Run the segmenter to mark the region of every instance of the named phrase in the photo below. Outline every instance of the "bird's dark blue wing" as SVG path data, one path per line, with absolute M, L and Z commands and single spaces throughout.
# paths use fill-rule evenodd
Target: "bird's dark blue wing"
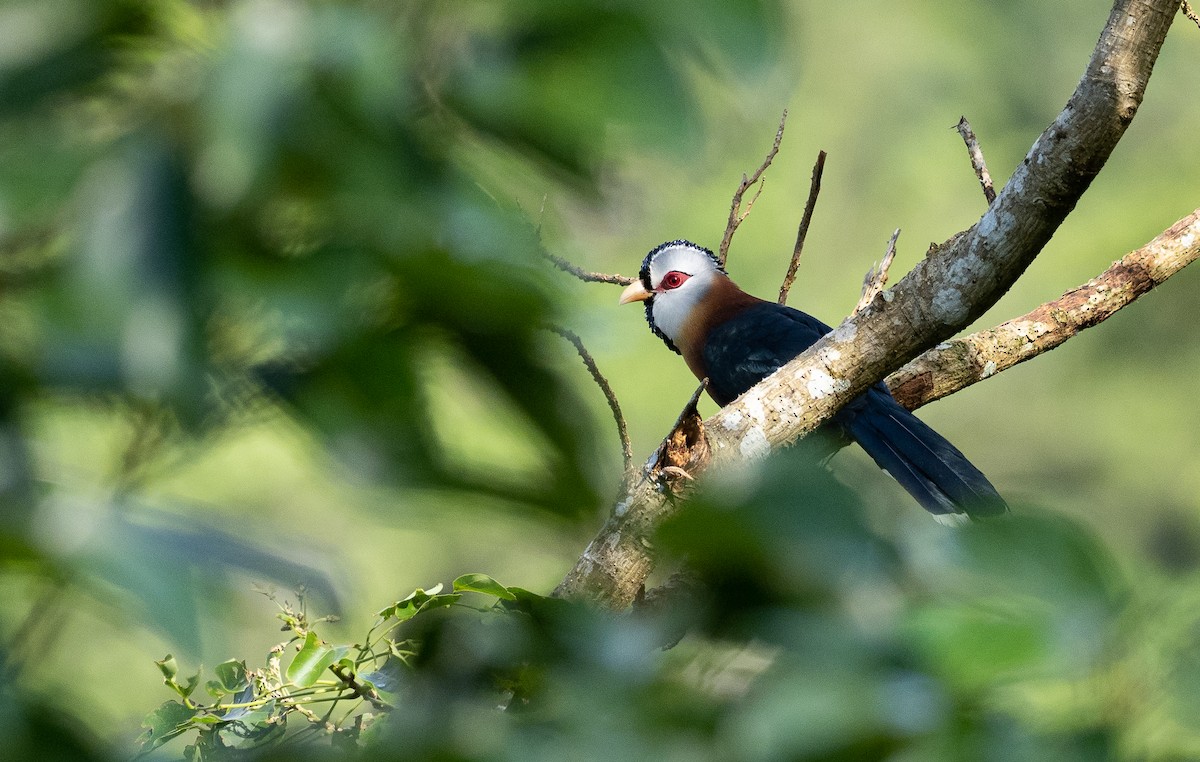
M 921 505 L 934 514 L 961 513 L 982 516 L 1004 513 L 1008 508 L 986 477 L 949 442 L 894 401 L 885 384 L 879 383 L 845 405 L 828 423 L 816 432 L 823 441 L 818 450 L 832 452 L 837 446 L 831 443 L 847 435 L 856 440 L 878 465 L 888 471 Z M 763 301 L 710 330 L 703 351 L 711 396 L 723 407 L 809 347 L 832 329 L 820 321 L 795 309 Z
M 709 380 L 709 392 L 717 403 L 724 406 L 795 357 L 832 329 L 828 325 L 801 311 L 774 303 L 762 302 L 747 309 L 713 328 L 707 336 L 702 352 Z

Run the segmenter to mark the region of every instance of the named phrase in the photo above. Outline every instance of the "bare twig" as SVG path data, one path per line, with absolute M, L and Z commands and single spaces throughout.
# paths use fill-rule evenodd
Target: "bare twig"
M 351 691 L 353 696 L 367 701 L 376 709 L 382 711 L 390 711 L 393 707 L 382 699 L 379 694 L 373 687 L 369 687 L 358 680 L 352 671 L 346 668 L 339 663 L 329 665 L 329 670 L 342 682 L 345 688 Z
M 872 266 L 865 275 L 860 298 L 852 314 L 856 314 L 867 307 L 883 290 L 888 280 L 889 270 L 896 253 L 896 245 L 900 231 L 898 227 L 890 238 L 883 258 L 877 266 Z
M 962 116 L 956 127 L 967 148 L 973 168 L 979 181 L 988 204 L 992 204 L 996 197 L 995 189 L 977 138 L 966 117 Z
M 583 362 L 604 395 L 612 412 L 617 427 L 622 449 L 624 470 L 627 474 L 632 468 L 633 456 L 631 443 L 628 433 L 627 426 L 616 396 L 608 382 L 601 372 L 579 336 L 566 328 L 550 325 L 548 329 L 572 343 Z
M 617 274 L 606 274 L 587 271 L 563 258 L 549 252 L 544 246 L 541 239 L 542 223 L 545 210 L 546 196 L 543 196 L 542 203 L 539 211 L 535 234 L 539 251 L 543 257 L 547 259 L 559 269 L 572 275 L 581 281 L 606 283 L 626 286 L 632 284 L 635 279 Z
M 763 162 L 755 172 L 748 177 L 744 173 L 740 183 L 732 198 L 729 216 L 726 229 L 718 250 L 718 260 L 723 267 L 727 259 L 729 247 L 734 233 L 738 227 L 746 218 L 762 190 L 761 184 L 743 212 L 741 207 L 744 194 L 753 185 L 759 182 L 777 154 L 783 137 L 788 110 L 784 109 L 772 147 Z
M 626 286 L 632 284 L 635 279 L 617 274 L 610 274 L 598 273 L 585 270 L 564 259 L 549 252 L 542 248 L 541 254 L 558 268 L 585 282 L 593 282 L 606 283 Z
M 1183 0 L 1181 7 L 1181 11 L 1186 17 L 1192 21 L 1200 28 L 1200 17 L 1191 6 L 1188 0 Z
M 813 169 L 809 193 L 798 229 L 797 238 L 789 266 L 781 286 L 777 302 L 782 305 L 786 303 L 787 297 L 796 275 L 800 258 L 811 221 L 817 198 L 819 194 L 824 165 L 827 154 L 822 149 L 819 153 Z

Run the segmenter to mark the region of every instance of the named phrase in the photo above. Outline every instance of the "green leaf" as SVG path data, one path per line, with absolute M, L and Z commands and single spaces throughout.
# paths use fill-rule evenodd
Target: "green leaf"
M 458 602 L 462 598 L 462 594 L 452 593 L 435 596 L 429 599 L 422 605 L 421 605 L 416 613 L 422 613 L 437 608 L 448 607 Z
M 147 729 L 141 739 L 142 743 L 140 751 L 144 753 L 156 748 L 171 739 L 187 731 L 191 720 L 199 711 L 195 708 L 189 708 L 175 701 L 168 701 L 152 712 L 143 721 L 141 725 Z
M 381 622 L 391 618 L 395 618 L 402 622 L 411 618 L 423 610 L 451 605 L 461 599 L 461 594 L 450 594 L 438 595 L 443 586 L 439 583 L 428 591 L 419 588 L 405 598 L 378 612 Z
M 168 682 L 173 681 L 178 671 L 178 665 L 176 660 L 171 654 L 167 654 L 162 661 L 154 661 Z
M 232 693 L 244 689 L 248 683 L 246 668 L 244 661 L 235 660 L 231 659 L 216 666 L 214 670 L 225 692 Z
M 194 674 L 188 678 L 186 684 L 180 684 L 175 678 L 178 673 L 178 665 L 174 657 L 169 654 L 162 660 L 156 662 L 164 676 L 164 683 L 173 690 L 182 698 L 188 699 L 199 683 L 202 667 Z
M 197 672 L 189 677 L 185 686 L 180 686 L 176 683 L 176 689 L 180 692 L 182 697 L 186 698 L 190 697 L 198 685 L 200 680 L 202 668 L 199 668 Z
M 326 669 L 335 661 L 336 655 L 333 648 L 319 640 L 314 632 L 310 631 L 307 636 L 304 644 L 287 669 L 286 674 L 287 680 L 302 688 L 311 686 L 319 680 Z
M 273 698 L 261 706 L 251 709 L 240 708 L 236 710 L 232 710 L 225 716 L 225 720 L 239 723 L 246 726 L 253 726 L 262 724 L 270 720 L 275 712 L 276 704 Z
M 268 718 L 274 707 L 274 700 L 270 700 L 263 707 L 251 708 L 244 706 L 235 706 L 227 710 L 222 717 L 222 721 L 237 721 L 249 724 L 262 721 Z M 230 703 L 234 705 L 248 704 L 255 699 L 254 686 L 249 684 L 233 697 Z
M 464 574 L 453 581 L 453 588 L 455 592 L 470 591 L 490 595 L 501 599 L 513 601 L 517 599 L 514 593 L 491 577 L 480 573 Z

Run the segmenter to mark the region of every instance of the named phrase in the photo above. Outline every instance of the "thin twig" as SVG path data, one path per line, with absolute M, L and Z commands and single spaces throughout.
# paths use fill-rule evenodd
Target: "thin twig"
M 896 245 L 900 231 L 898 227 L 892 234 L 883 258 L 877 267 L 873 265 L 864 278 L 862 292 L 858 303 L 854 311 L 854 315 L 869 306 L 876 296 L 882 292 L 888 280 L 888 273 L 896 253 Z
M 1200 17 L 1191 6 L 1188 0 L 1183 0 L 1181 7 L 1182 13 L 1199 27 L 1200 27 Z
M 626 286 L 632 284 L 635 279 L 617 274 L 606 274 L 587 271 L 563 258 L 549 252 L 542 243 L 541 234 L 546 202 L 546 198 L 544 194 L 538 216 L 535 233 L 540 253 L 559 269 L 570 274 L 584 282 L 599 282 Z
M 585 270 L 556 255 L 549 252 L 542 248 L 541 254 L 558 268 L 585 282 L 596 282 L 613 284 L 625 286 L 632 284 L 635 279 L 617 274 L 610 274 L 598 273 Z
M 572 343 L 583 362 L 604 395 L 609 405 L 616 423 L 621 443 L 625 474 L 632 469 L 633 453 L 626 423 L 616 396 L 607 380 L 600 371 L 597 365 L 578 335 L 568 329 L 558 326 L 551 325 L 546 328 Z
M 825 151 L 821 150 L 814 165 L 808 198 L 805 205 L 798 230 L 797 238 L 789 266 L 782 283 L 778 299 L 780 305 L 785 304 L 796 275 L 800 258 L 820 190 L 825 160 L 827 155 Z
M 731 241 L 734 233 L 738 227 L 746 218 L 762 190 L 761 183 L 756 193 L 747 204 L 746 209 L 742 211 L 741 206 L 744 194 L 753 185 L 761 180 L 764 173 L 773 161 L 779 150 L 783 135 L 788 112 L 785 108 L 782 114 L 778 129 L 771 149 L 758 169 L 750 176 L 743 175 L 742 179 L 732 198 L 729 217 L 724 235 L 718 250 L 718 260 L 722 267 L 726 262 Z
M 966 146 L 974 169 L 988 204 L 990 205 L 995 201 L 996 195 L 995 189 L 977 138 L 966 117 L 962 116 L 956 127 Z

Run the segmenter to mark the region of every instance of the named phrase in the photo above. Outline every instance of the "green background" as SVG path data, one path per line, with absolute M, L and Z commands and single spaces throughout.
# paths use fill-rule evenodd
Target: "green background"
M 307 584 L 311 608 L 342 611 L 348 640 L 390 599 L 473 570 L 542 593 L 556 585 L 598 527 L 620 480 L 620 452 L 605 402 L 568 345 L 540 328 L 549 321 L 579 332 L 619 396 L 639 461 L 659 442 L 696 384 L 684 364 L 647 330 L 639 307 L 618 308 L 616 287 L 578 282 L 539 259 L 540 246 L 590 270 L 634 275 L 647 249 L 678 237 L 716 248 L 738 179 L 761 162 L 785 107 L 788 131 L 753 213 L 734 239 L 728 271 L 747 291 L 769 298 L 779 289 L 818 149 L 828 151 L 824 184 L 790 303 L 834 324 L 854 307 L 862 279 L 895 228 L 902 228 L 893 283 L 937 243 L 977 221 L 985 205 L 954 124 L 968 116 L 999 186 L 1068 99 L 1108 13 L 1104 4 L 1087 2 L 675 3 L 293 2 L 28 2 L 0 4 L 0 481 L 7 516 L 0 554 L 0 629 L 21 710 L 0 719 L 51 716 L 121 756 L 131 749 L 141 717 L 168 698 L 152 661 L 171 651 L 190 669 L 260 652 L 276 640 L 272 607 L 253 586 Z M 1200 449 L 1195 401 L 1200 352 L 1193 330 L 1200 274 L 1189 270 L 1064 347 L 924 409 L 920 416 L 958 445 L 1020 512 L 1061 514 L 1095 535 L 1139 602 L 1116 619 L 1143 618 L 1171 634 L 1136 657 L 1172 675 L 1192 663 L 1190 602 L 1200 593 Z M 1028 273 L 974 328 L 997 324 L 1080 285 L 1196 207 L 1200 182 L 1199 30 L 1180 17 L 1169 36 L 1137 118 L 1094 185 Z M 933 522 L 857 449 L 836 457 L 833 472 L 863 500 L 873 530 L 902 546 L 919 542 Z M 1142 713 L 1123 713 L 1124 691 L 1096 714 L 1114 721 L 1131 749 L 1169 755 L 1196 743 L 1164 699 Z

